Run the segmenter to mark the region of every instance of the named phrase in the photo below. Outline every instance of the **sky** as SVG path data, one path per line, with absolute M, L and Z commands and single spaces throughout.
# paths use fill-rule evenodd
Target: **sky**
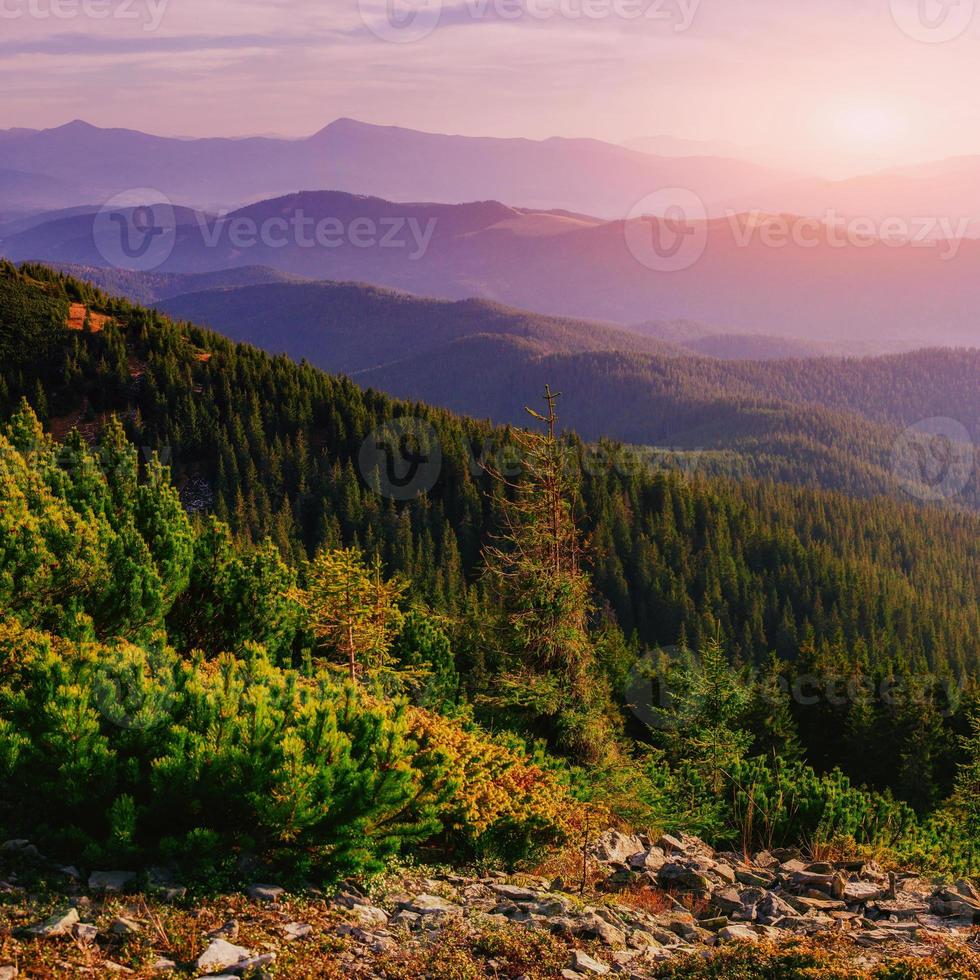
M 700 142 L 798 173 L 843 176 L 980 151 L 980 0 L 0 0 L 0 127 L 47 128 L 80 118 L 99 126 L 119 126 L 176 136 L 309 135 L 340 116 L 437 132 L 541 139 L 553 136 L 588 137 L 618 142 L 665 135 Z

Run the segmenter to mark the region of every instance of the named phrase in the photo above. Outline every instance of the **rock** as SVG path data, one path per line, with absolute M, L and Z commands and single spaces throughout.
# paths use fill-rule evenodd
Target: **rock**
M 234 964 L 229 965 L 225 968 L 229 974 L 238 975 L 255 971 L 276 961 L 276 953 L 268 953 L 251 957 Z
M 573 951 L 572 958 L 569 968 L 577 974 L 602 975 L 609 973 L 610 969 L 607 965 L 596 960 L 582 951 L 577 950 Z
M 756 916 L 759 922 L 770 925 L 783 918 L 795 915 L 795 909 L 771 891 L 756 905 Z
M 718 917 L 700 920 L 697 925 L 701 928 L 712 932 L 716 932 L 729 925 L 729 921 L 726 915 Z
M 0 965 L 0 980 L 14 980 L 18 974 L 18 968 L 13 965 Z
M 775 880 L 774 876 L 766 873 L 753 870 L 741 869 L 735 869 L 735 875 L 738 883 L 751 887 L 767 888 L 771 886 Z
M 76 940 L 84 944 L 90 944 L 96 942 L 98 935 L 98 928 L 94 924 L 78 922 L 73 926 L 72 933 Z
M 730 925 L 719 931 L 718 935 L 719 941 L 723 943 L 732 942 L 757 942 L 760 938 L 756 932 L 750 927 L 745 925 Z
M 694 892 L 710 892 L 711 883 L 707 877 L 685 865 L 677 863 L 670 863 L 664 865 L 657 873 L 658 882 L 665 888 L 671 887 Z
M 419 923 L 421 916 L 417 913 L 403 909 L 396 912 L 389 920 L 388 924 L 390 928 L 399 928 L 412 929 Z
M 268 902 L 276 902 L 286 893 L 284 888 L 274 885 L 257 883 L 249 886 L 246 891 L 248 897 L 255 901 Z
M 222 939 L 213 939 L 205 952 L 198 957 L 195 964 L 198 970 L 206 974 L 217 972 L 251 959 L 255 955 L 253 951 L 246 948 L 234 945 Z
M 718 862 L 712 868 L 710 872 L 728 884 L 735 884 L 736 880 L 736 874 L 734 869 L 726 863 Z
M 110 925 L 109 930 L 112 934 L 119 937 L 126 938 L 137 935 L 141 932 L 141 928 L 139 924 L 133 920 L 123 917 L 117 917 Z
M 600 862 L 618 864 L 625 864 L 631 856 L 647 850 L 640 838 L 633 835 L 626 835 L 614 830 L 605 832 L 599 839 L 595 849 L 595 854 Z
M 849 903 L 861 903 L 871 901 L 884 896 L 886 889 L 877 884 L 862 881 L 846 883 L 843 889 L 843 900 Z
M 518 886 L 506 884 L 491 884 L 489 887 L 493 893 L 501 896 L 518 903 L 525 902 L 533 902 L 538 900 L 541 896 L 541 892 L 536 891 Z
M 388 914 L 381 909 L 368 905 L 358 906 L 351 910 L 355 918 L 364 926 L 378 926 L 383 927 L 387 925 L 389 920 Z
M 398 908 L 421 915 L 445 914 L 458 913 L 462 911 L 460 907 L 439 897 L 427 894 L 421 894 L 406 901 L 398 902 Z
M 117 871 L 93 871 L 88 880 L 88 888 L 93 891 L 120 893 L 136 881 L 137 875 L 133 872 L 115 870 Z
M 725 915 L 741 910 L 743 906 L 743 900 L 742 895 L 737 888 L 729 887 L 715 891 L 712 896 L 711 901 L 712 905 Z
M 152 965 L 153 972 L 164 973 L 171 972 L 177 969 L 177 965 L 174 961 L 164 957 L 159 957 Z
M 78 910 L 72 907 L 64 911 L 56 913 L 43 922 L 30 927 L 27 932 L 31 935 L 41 938 L 53 938 L 70 934 L 75 924 L 79 922 Z
M 683 853 L 684 849 L 684 845 L 682 841 L 672 835 L 664 834 L 657 840 L 656 845 L 666 853 Z
M 81 880 L 81 875 L 78 869 L 72 865 L 63 866 L 58 869 L 62 874 L 76 881 Z
M 589 940 L 598 940 L 609 946 L 623 946 L 626 942 L 626 936 L 623 930 L 609 923 L 593 911 L 577 917 L 568 916 L 552 920 L 550 925 L 554 931 L 567 936 Z
M 645 851 L 632 855 L 627 862 L 630 868 L 635 871 L 657 871 L 663 866 L 667 859 L 662 848 L 656 846 Z
M 239 922 L 235 919 L 230 919 L 221 926 L 207 934 L 207 939 L 224 939 L 232 943 L 237 938 L 239 931 Z
M 310 936 L 313 930 L 311 925 L 306 923 L 294 922 L 290 922 L 282 925 L 282 931 L 287 942 L 304 939 Z

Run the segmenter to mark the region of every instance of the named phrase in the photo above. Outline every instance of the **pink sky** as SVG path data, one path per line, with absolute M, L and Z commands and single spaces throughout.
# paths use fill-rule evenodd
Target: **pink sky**
M 438 4 L 440 0 L 135 0 L 122 16 L 122 0 L 0 0 L 0 126 L 50 127 L 79 117 L 101 126 L 123 126 L 169 135 L 309 134 L 340 115 L 434 131 L 497 136 L 590 136 L 616 142 L 661 134 L 730 143 L 733 150 L 801 171 L 844 174 L 980 151 L 980 17 L 974 17 L 970 0 L 920 0 L 886 0 L 443 0 L 437 27 L 408 43 L 391 43 L 376 35 L 410 33 L 387 30 L 386 5 Z M 65 4 L 57 18 L 51 4 Z

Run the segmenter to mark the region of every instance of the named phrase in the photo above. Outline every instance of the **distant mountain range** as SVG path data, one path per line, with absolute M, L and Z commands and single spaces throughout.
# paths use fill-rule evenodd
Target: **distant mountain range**
M 117 193 L 149 187 L 178 203 L 211 208 L 232 206 L 299 190 L 329 188 L 399 200 L 454 203 L 491 198 L 535 209 L 569 208 L 608 217 L 625 216 L 637 201 L 662 187 L 687 186 L 716 206 L 754 196 L 764 188 L 785 179 L 785 175 L 752 163 L 715 157 L 660 157 L 597 140 L 552 138 L 543 141 L 440 135 L 339 119 L 305 140 L 264 138 L 176 140 L 123 129 L 100 129 L 79 120 L 48 131 L 0 131 L 0 210 L 65 207 L 85 203 L 99 204 Z M 25 189 L 13 177 L 8 191 L 2 176 L 9 169 L 37 182 Z
M 980 309 L 980 241 L 898 245 L 868 235 L 839 240 L 834 229 L 811 223 L 800 227 L 787 215 L 719 219 L 690 227 L 702 239 L 703 255 L 673 273 L 649 268 L 627 244 L 627 236 L 650 240 L 650 221 L 610 222 L 568 211 L 518 209 L 493 201 L 456 205 L 398 203 L 338 192 L 308 192 L 262 201 L 230 214 L 221 222 L 189 209 L 176 208 L 169 256 L 158 271 L 165 273 L 214 272 L 241 266 L 264 266 L 308 279 L 367 282 L 421 295 L 455 300 L 475 297 L 548 315 L 629 324 L 686 320 L 710 324 L 712 334 L 767 334 L 856 354 L 891 352 L 933 345 L 973 346 L 980 340 L 976 310 Z M 95 225 L 91 214 L 72 212 L 8 232 L 0 227 L 0 252 L 11 259 L 108 266 L 106 238 L 119 230 Z M 332 230 L 326 245 L 314 239 L 312 228 L 326 221 Z M 253 234 L 243 243 L 233 233 L 242 222 Z M 785 237 L 806 227 L 805 243 Z M 274 229 L 273 237 L 256 235 L 254 230 Z M 295 230 L 299 221 L 308 222 L 302 237 Z
M 824 180 L 739 159 L 735 145 L 657 137 L 623 146 L 590 139 L 507 139 L 434 134 L 340 118 L 308 138 L 291 140 L 271 137 L 175 139 L 122 129 L 101 129 L 79 120 L 51 130 L 0 130 L 0 216 L 86 204 L 99 205 L 116 194 L 144 188 L 167 196 L 176 204 L 215 210 L 304 190 L 331 189 L 401 201 L 457 203 L 490 199 L 536 210 L 566 209 L 610 219 L 626 217 L 638 202 L 663 189 L 684 188 L 701 197 L 709 217 L 735 210 L 825 216 L 831 211 L 880 223 L 888 219 L 941 218 L 956 226 L 973 227 L 980 216 L 980 157 L 964 157 L 843 180 Z
M 960 419 L 980 445 L 980 350 L 925 350 L 898 356 L 856 359 L 828 358 L 723 361 L 694 354 L 676 341 L 720 348 L 746 343 L 771 358 L 782 339 L 710 337 L 701 323 L 645 324 L 643 335 L 607 325 L 529 313 L 480 300 L 437 301 L 354 283 L 296 282 L 268 269 L 240 269 L 227 273 L 183 276 L 72 269 L 72 273 L 129 296 L 149 296 L 173 318 L 205 324 L 228 336 L 351 377 L 363 386 L 500 422 L 523 423 L 522 404 L 533 402 L 545 382 L 565 392 L 563 420 L 589 441 L 609 437 L 666 451 L 668 456 L 716 472 L 764 477 L 867 494 L 904 492 L 892 471 L 892 454 L 901 429 L 929 417 Z M 979 504 L 975 475 L 957 502 Z

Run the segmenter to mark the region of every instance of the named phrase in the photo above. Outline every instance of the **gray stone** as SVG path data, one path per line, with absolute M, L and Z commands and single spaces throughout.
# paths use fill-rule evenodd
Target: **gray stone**
M 365 926 L 378 926 L 383 927 L 387 925 L 389 920 L 388 914 L 381 909 L 370 905 L 355 906 L 351 911 L 358 922 Z
M 439 897 L 427 894 L 421 894 L 406 901 L 400 902 L 398 908 L 421 915 L 446 914 L 462 912 L 460 907 Z
M 161 973 L 166 973 L 171 972 L 177 969 L 177 965 L 176 962 L 165 957 L 159 957 L 153 964 L 151 968 L 156 972 Z
M 221 926 L 213 930 L 207 934 L 207 939 L 224 939 L 232 943 L 237 938 L 239 931 L 239 924 L 237 920 L 233 918 L 227 921 Z
M 759 938 L 758 934 L 749 926 L 745 925 L 730 925 L 720 930 L 718 934 L 719 941 L 723 943 L 734 942 L 756 942 Z
M 43 922 L 30 927 L 27 931 L 31 935 L 41 938 L 52 938 L 70 934 L 75 924 L 79 921 L 78 910 L 72 907 L 64 911 L 56 913 Z
M 639 837 L 632 835 L 626 835 L 612 829 L 603 834 L 598 840 L 595 851 L 598 860 L 607 863 L 624 864 L 634 855 L 647 849 Z
M 222 970 L 251 959 L 254 955 L 253 951 L 246 948 L 234 945 L 222 939 L 214 939 L 196 961 L 196 968 L 206 974 Z
M 689 891 L 700 892 L 710 891 L 711 883 L 706 876 L 687 866 L 677 863 L 670 863 L 664 865 L 657 873 L 659 883 L 665 887 L 673 887 Z
M 542 893 L 531 889 L 509 884 L 490 884 L 490 888 L 494 894 L 498 895 L 518 903 L 527 902 L 533 902 L 541 898 Z
M 115 871 L 93 871 L 88 880 L 88 888 L 93 891 L 98 891 L 118 893 L 122 892 L 136 881 L 137 876 L 134 872 L 117 870 Z
M 858 903 L 871 901 L 875 899 L 883 897 L 887 889 L 870 882 L 859 882 L 849 882 L 844 886 L 843 893 L 843 900 L 849 903 Z
M 593 975 L 604 975 L 610 972 L 609 966 L 596 960 L 587 954 L 578 950 L 574 950 L 572 956 L 572 960 L 569 966 L 575 973 Z
M 0 980 L 14 980 L 18 974 L 18 968 L 13 965 L 2 965 L 0 968 Z
M 73 926 L 72 933 L 79 942 L 85 944 L 90 944 L 96 942 L 98 935 L 98 930 L 97 926 L 91 923 L 83 923 L 79 922 Z
M 290 922 L 283 925 L 282 930 L 286 941 L 294 941 L 304 939 L 310 936 L 313 930 L 310 924 L 298 922 Z
M 117 917 L 110 925 L 109 930 L 112 934 L 119 937 L 126 938 L 137 935 L 142 931 L 140 925 L 132 919 L 121 917 Z
M 246 891 L 248 897 L 255 901 L 268 902 L 276 902 L 286 893 L 284 888 L 274 885 L 256 883 L 249 886 Z

